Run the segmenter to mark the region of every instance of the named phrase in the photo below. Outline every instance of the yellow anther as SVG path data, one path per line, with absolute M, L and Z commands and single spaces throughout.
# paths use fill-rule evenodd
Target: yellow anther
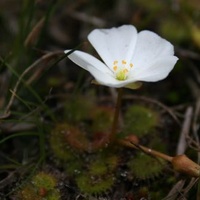
M 124 60 L 122 60 L 122 64 L 126 64 L 127 62 Z
M 125 60 L 120 60 L 120 63 L 118 60 L 114 60 L 113 63 L 113 69 L 115 76 L 116 79 L 120 81 L 123 81 L 127 79 L 129 75 L 129 70 L 131 70 L 130 68 L 134 67 L 133 66 L 133 64 L 128 62 L 124 59 Z
M 114 71 L 116 71 L 118 67 L 116 65 L 113 67 Z
M 123 72 L 126 73 L 128 72 L 128 69 L 125 68 L 124 70 L 123 68 Z

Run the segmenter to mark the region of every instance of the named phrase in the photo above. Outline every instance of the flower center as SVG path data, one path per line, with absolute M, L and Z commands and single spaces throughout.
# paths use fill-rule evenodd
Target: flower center
M 126 80 L 128 77 L 129 70 L 133 67 L 133 64 L 132 63 L 128 63 L 124 60 L 123 59 L 120 63 L 118 60 L 115 60 L 113 63 L 113 71 L 114 69 L 116 79 L 120 81 Z

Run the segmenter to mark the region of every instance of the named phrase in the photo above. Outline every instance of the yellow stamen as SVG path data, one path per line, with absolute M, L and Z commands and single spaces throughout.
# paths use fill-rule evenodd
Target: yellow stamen
M 127 63 L 127 62 L 125 59 L 120 61 L 121 63 L 118 62 L 118 60 L 114 60 L 113 62 L 113 66 L 112 66 L 115 76 L 116 79 L 120 81 L 123 81 L 127 79 L 128 77 L 130 68 L 134 67 L 133 66 L 133 64 L 131 63 Z
M 129 70 L 125 68 L 123 71 L 125 73 L 129 72 L 127 71 Z
M 122 60 L 122 64 L 126 64 L 127 62 L 124 60 Z
M 114 71 L 118 71 L 117 70 L 118 67 L 116 65 L 113 67 Z

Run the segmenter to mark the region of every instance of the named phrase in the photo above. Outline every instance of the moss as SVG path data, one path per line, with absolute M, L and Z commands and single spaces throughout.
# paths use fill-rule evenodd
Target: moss
M 104 176 L 93 176 L 90 174 L 86 172 L 77 177 L 76 182 L 78 186 L 78 187 L 82 193 L 89 194 L 89 195 L 94 194 L 100 194 L 105 192 L 111 189 L 114 184 L 114 176 L 109 174 L 108 174 Z
M 68 130 L 69 129 L 69 125 L 67 124 L 56 124 L 55 128 L 52 131 L 50 137 L 50 146 L 53 152 L 53 153 L 56 157 L 56 158 L 60 159 L 64 161 L 71 159 L 73 156 L 70 150 L 69 146 L 66 141 L 65 138 L 65 134 Z
M 159 121 L 158 113 L 150 109 L 140 105 L 133 105 L 135 106 L 130 106 L 125 114 L 124 119 L 124 126 L 122 130 L 122 134 L 126 136 L 126 135 L 133 134 L 137 136 L 141 137 L 153 131 L 157 125 L 158 125 Z
M 94 107 L 95 106 L 88 107 L 86 104 L 87 110 L 87 115 L 83 113 L 79 115 L 78 112 L 83 112 L 80 110 L 71 114 L 75 116 L 70 124 L 70 120 L 68 120 L 64 123 L 57 124 L 51 133 L 50 144 L 55 156 L 59 159 L 64 162 L 63 167 L 67 175 L 75 182 L 82 193 L 90 195 L 95 194 L 101 194 L 106 192 L 111 189 L 115 183 L 117 171 L 121 157 L 121 152 L 119 155 L 119 147 L 108 145 L 108 138 L 109 130 L 111 126 L 113 118 L 113 111 L 111 108 L 98 106 Z M 138 105 L 136 106 L 131 106 L 126 112 L 124 117 L 126 122 L 122 131 L 124 135 L 135 134 L 141 137 L 153 131 L 159 122 L 157 113 L 151 109 Z M 124 166 L 129 168 L 130 173 L 134 174 L 136 178 L 147 179 L 157 176 L 162 170 L 164 166 L 151 157 L 140 152 L 138 155 L 126 164 Z M 154 138 L 151 143 L 151 147 L 155 146 L 161 142 Z M 145 167 L 148 165 L 152 167 L 149 169 Z
M 73 160 L 69 160 L 65 165 L 64 168 L 66 172 L 67 175 L 73 177 L 79 175 L 82 170 L 83 170 L 84 162 L 81 157 L 77 158 L 76 159 L 74 158 Z
M 18 199 L 23 200 L 60 200 L 60 193 L 56 187 L 57 183 L 57 182 L 56 178 L 52 175 L 48 173 L 43 172 L 39 172 L 39 173 L 32 177 L 32 179 L 18 192 L 17 197 Z
M 130 170 L 130 173 L 137 178 L 140 179 L 144 180 L 156 177 L 157 176 L 161 173 L 165 166 L 165 161 L 164 161 L 160 159 L 156 159 L 148 155 L 143 153 L 144 152 L 141 152 L 137 154 L 135 158 L 128 162 L 128 164 L 127 164 Z
M 45 188 L 46 190 L 50 190 L 54 188 L 56 185 L 56 179 L 51 175 L 44 172 L 41 172 L 39 173 L 32 178 L 32 181 L 31 181 L 33 185 L 39 188 Z
M 119 159 L 117 155 L 105 155 L 105 158 L 103 155 L 105 154 L 100 154 L 98 157 L 98 154 L 93 162 L 92 160 L 88 167 L 89 173 L 94 176 L 107 174 L 111 173 L 115 170 L 118 165 Z
M 117 167 L 119 163 L 120 158 L 118 157 L 120 156 L 113 154 L 115 155 L 108 156 L 106 159 L 106 163 L 109 170 L 115 170 Z
M 112 189 L 113 186 L 115 182 L 116 177 L 115 175 L 115 171 L 118 165 L 119 161 L 119 159 L 117 155 L 111 155 L 110 152 L 106 152 L 107 154 L 105 157 L 105 152 L 100 152 L 94 156 L 92 156 L 92 158 L 89 162 L 86 169 L 76 178 L 76 182 L 81 192 L 85 193 L 86 194 L 101 194 L 111 189 Z
M 91 165 L 90 163 L 89 169 L 90 168 L 89 170 L 91 175 L 102 175 L 106 173 L 107 173 L 107 167 L 105 163 L 103 162 L 101 161 L 103 160 L 98 160 L 94 161 Z
M 42 198 L 37 196 L 37 195 L 33 190 L 32 186 L 30 185 L 29 185 L 25 187 L 20 191 L 19 192 L 17 195 L 19 197 L 16 199 L 25 200 L 38 200 Z

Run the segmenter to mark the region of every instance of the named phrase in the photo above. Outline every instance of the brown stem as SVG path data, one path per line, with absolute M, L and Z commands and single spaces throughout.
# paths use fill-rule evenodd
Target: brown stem
M 188 175 L 192 177 L 200 177 L 200 165 L 194 162 L 189 158 L 185 155 L 179 155 L 172 157 L 154 150 L 138 144 L 138 141 L 133 138 L 135 137 L 131 137 L 134 139 L 130 139 L 129 137 L 129 140 L 125 139 L 119 140 L 119 143 L 126 146 L 133 148 L 138 149 L 144 152 L 157 158 L 161 158 L 171 163 L 174 169 L 175 170 L 181 173 L 187 174 Z
M 136 145 L 137 148 L 140 149 L 146 153 L 158 158 L 161 158 L 167 161 L 171 162 L 173 158 L 174 157 L 169 156 L 165 154 L 154 150 L 141 145 Z
M 147 154 L 151 155 L 158 158 L 161 158 L 167 161 L 172 162 L 173 157 L 167 155 L 162 153 L 146 147 L 138 144 L 134 141 L 126 140 L 120 140 L 120 143 L 124 145 L 132 148 L 139 149 L 146 153 Z
M 112 126 L 110 137 L 111 142 L 114 138 L 115 138 L 117 126 L 118 126 L 118 120 L 120 111 L 121 103 L 123 89 L 121 88 L 119 88 L 118 93 L 116 105 L 115 110 L 114 117 L 113 121 Z

